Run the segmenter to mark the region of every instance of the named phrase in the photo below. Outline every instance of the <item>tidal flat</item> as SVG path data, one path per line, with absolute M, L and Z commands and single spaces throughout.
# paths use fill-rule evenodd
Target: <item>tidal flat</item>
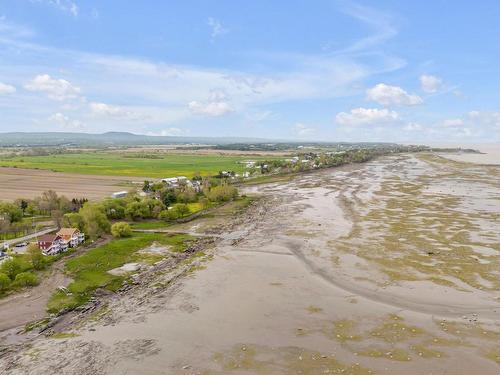
M 87 316 L 83 313 L 78 325 L 53 338 L 41 336 L 29 344 L 0 357 L 0 373 L 17 374 L 270 374 L 497 374 L 500 358 L 498 343 L 500 339 L 500 168 L 493 166 L 483 166 L 457 162 L 430 153 L 397 155 L 378 159 L 361 165 L 347 166 L 297 176 L 292 180 L 245 187 L 245 194 L 262 197 L 229 218 L 231 225 L 224 227 L 220 218 L 206 218 L 200 223 L 183 223 L 183 229 L 218 234 L 213 245 L 205 250 L 206 256 L 189 265 L 189 272 L 182 274 L 175 270 L 150 276 L 149 284 L 111 300 L 101 309 Z

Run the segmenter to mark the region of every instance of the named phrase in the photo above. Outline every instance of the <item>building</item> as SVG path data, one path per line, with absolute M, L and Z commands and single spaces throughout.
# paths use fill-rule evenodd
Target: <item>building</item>
M 128 192 L 126 191 L 118 191 L 120 192 L 116 192 L 111 194 L 112 198 L 123 198 L 127 196 Z
M 183 176 L 177 176 L 179 177 L 165 178 L 160 180 L 168 186 L 174 188 L 178 187 L 180 185 L 185 185 L 192 186 L 191 182 L 187 177 Z
M 45 255 L 55 255 L 67 249 L 67 244 L 63 241 L 62 237 L 56 234 L 46 234 L 38 238 L 38 245 L 39 247 Z
M 85 235 L 76 228 L 61 228 L 56 234 L 60 236 L 65 243 L 70 247 L 75 247 L 79 245 L 85 241 Z

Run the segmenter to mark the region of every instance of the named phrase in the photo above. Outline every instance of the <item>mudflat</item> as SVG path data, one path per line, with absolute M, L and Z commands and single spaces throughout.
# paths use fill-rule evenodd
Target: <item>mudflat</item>
M 17 374 L 334 374 L 498 374 L 500 358 L 500 171 L 498 167 L 458 163 L 430 154 L 385 157 L 362 165 L 348 166 L 300 176 L 292 181 L 246 188 L 246 193 L 264 196 L 261 200 L 235 221 L 231 229 L 220 233 L 210 260 L 174 279 L 167 273 L 158 273 L 147 285 L 113 299 L 100 312 L 79 317 L 75 325 L 68 325 L 65 334 L 37 338 L 27 346 L 0 356 L 0 373 Z M 213 233 L 222 223 L 208 219 L 184 225 L 185 229 L 200 233 Z

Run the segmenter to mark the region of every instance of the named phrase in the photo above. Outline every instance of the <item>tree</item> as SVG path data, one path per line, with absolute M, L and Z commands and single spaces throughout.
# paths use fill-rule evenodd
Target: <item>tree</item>
M 189 214 L 191 212 L 190 211 L 189 207 L 185 204 L 181 203 L 178 203 L 173 205 L 170 209 L 161 211 L 159 217 L 161 220 L 170 221 L 176 220 L 185 216 Z
M 26 210 L 28 207 L 28 202 L 26 200 L 22 199 L 19 203 L 19 207 L 20 207 L 23 213 L 24 216 Z
M 82 216 L 78 213 L 68 213 L 63 216 L 62 221 L 61 223 L 63 227 L 76 228 L 77 228 L 81 231 L 84 231 L 84 222 Z
M 177 198 L 175 190 L 171 188 L 167 188 L 163 187 L 159 192 L 160 199 L 166 207 L 168 207 L 177 201 Z
M 197 198 L 197 194 L 194 188 L 187 186 L 183 186 L 178 190 L 177 195 L 177 201 L 182 203 L 186 203 L 195 202 Z
M 35 270 L 40 270 L 44 268 L 45 266 L 45 260 L 44 256 L 39 248 L 36 244 L 33 243 L 28 245 L 26 253 L 32 265 Z
M 79 214 L 82 218 L 84 230 L 88 237 L 93 239 L 97 238 L 101 236 L 105 233 L 109 232 L 110 228 L 110 224 L 105 214 L 103 209 L 100 205 L 92 203 L 85 203 L 81 210 L 80 208 Z
M 125 213 L 126 201 L 120 198 L 109 198 L 102 201 L 102 206 L 106 214 L 109 219 L 121 219 L 125 217 Z
M 3 202 L 5 203 L 0 203 L 0 219 L 6 220 L 10 223 L 21 221 L 23 214 L 22 210 L 16 205 L 11 203 L 7 203 Z
M 147 204 L 146 204 L 142 201 L 133 201 L 135 202 L 131 202 L 126 206 L 125 211 L 126 216 L 132 219 L 133 220 L 137 220 L 145 218 L 149 216 L 150 212 L 150 210 Z
M 188 215 L 190 214 L 190 210 L 188 206 L 185 204 L 181 203 L 177 203 L 172 207 L 172 211 L 176 212 L 180 218 Z
M 143 185 L 142 191 L 147 192 L 145 193 L 150 192 L 151 188 L 151 184 L 150 181 L 146 180 Z
M 210 207 L 210 201 L 205 197 L 201 197 L 199 200 L 200 206 L 201 204 L 202 209 L 206 209 Z
M 213 202 L 217 201 L 218 202 L 228 201 L 237 197 L 238 192 L 236 188 L 229 184 L 224 184 L 217 186 L 213 187 L 205 194 L 208 199 Z
M 0 273 L 0 292 L 7 290 L 11 283 L 11 279 L 4 273 Z
M 52 210 L 51 213 L 51 217 L 54 222 L 58 228 L 61 228 L 62 226 L 63 219 L 64 215 L 63 211 L 59 210 Z
M 111 232 L 114 237 L 117 238 L 129 237 L 132 235 L 132 231 L 129 224 L 125 222 L 118 222 L 114 224 L 113 224 L 111 228 Z
M 52 190 L 48 190 L 48 191 L 43 192 L 40 197 L 36 198 L 37 203 L 40 210 L 48 213 L 59 208 L 59 198 L 56 192 Z

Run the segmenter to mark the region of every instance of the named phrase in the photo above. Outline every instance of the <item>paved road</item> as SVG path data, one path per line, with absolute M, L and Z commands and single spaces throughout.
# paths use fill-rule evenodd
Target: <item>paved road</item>
M 16 244 L 17 243 L 25 242 L 37 237 L 40 236 L 53 232 L 53 231 L 57 230 L 57 227 L 51 227 L 25 236 L 14 239 L 8 240 L 0 244 L 0 249 L 2 249 L 6 246 L 10 247 Z

